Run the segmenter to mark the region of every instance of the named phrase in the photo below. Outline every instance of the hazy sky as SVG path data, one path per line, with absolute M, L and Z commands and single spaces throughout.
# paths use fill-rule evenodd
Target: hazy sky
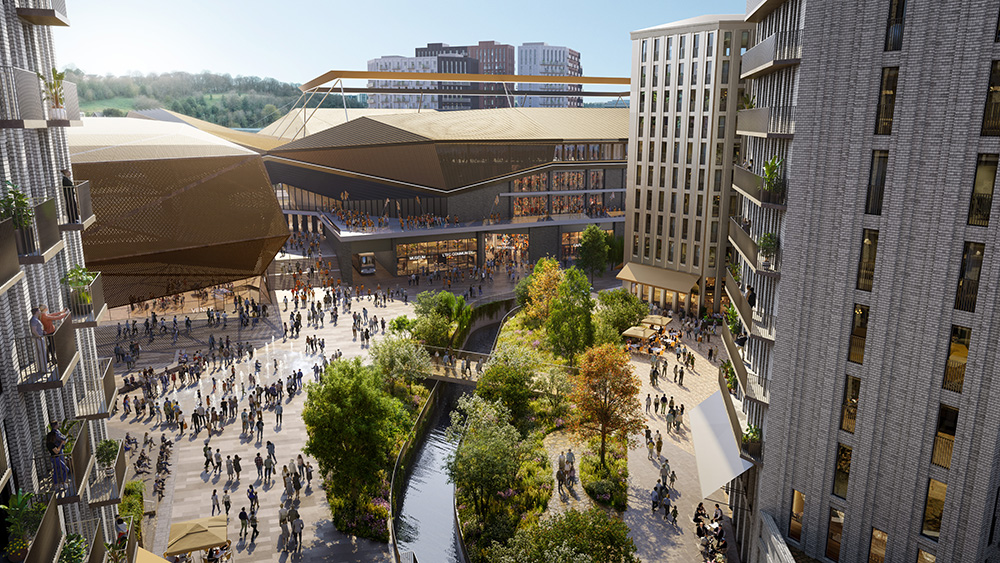
M 117 0 L 67 0 L 71 28 L 53 27 L 59 67 L 74 66 L 93 74 L 118 74 L 180 71 L 195 72 L 205 71 L 276 78 L 282 81 L 302 83 L 330 69 L 366 70 L 366 60 L 392 54 L 412 56 L 414 48 L 433 41 L 462 46 L 487 39 L 514 45 L 536 40 L 579 50 L 586 76 L 627 76 L 630 53 L 629 31 L 703 14 L 743 13 L 746 0 L 702 0 L 697 2 L 677 0 L 504 0 L 485 2 L 433 2 L 408 0 L 345 1 L 337 0 L 172 0 L 148 2 Z

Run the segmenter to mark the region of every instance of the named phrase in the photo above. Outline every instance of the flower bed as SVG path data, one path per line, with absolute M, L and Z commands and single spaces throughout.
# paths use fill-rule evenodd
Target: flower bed
M 389 484 L 383 479 L 382 491 L 378 497 L 363 497 L 358 506 L 349 506 L 347 502 L 337 497 L 327 487 L 327 499 L 331 510 L 333 522 L 338 530 L 345 533 L 368 539 L 385 543 L 389 541 L 388 521 L 389 513 Z
M 612 507 L 619 511 L 624 511 L 627 505 L 628 472 L 627 457 L 627 446 L 625 442 L 617 439 L 609 439 L 607 443 L 606 460 L 607 467 L 600 466 L 599 451 L 600 444 L 598 440 L 591 441 L 588 450 L 582 454 L 579 464 L 580 479 L 584 489 L 591 498 L 596 502 L 603 505 Z

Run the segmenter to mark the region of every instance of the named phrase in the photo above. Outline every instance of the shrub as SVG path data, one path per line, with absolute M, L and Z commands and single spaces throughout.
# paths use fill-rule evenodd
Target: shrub
M 129 482 L 125 485 L 121 502 L 119 505 L 119 513 L 122 518 L 133 517 L 132 524 L 135 530 L 138 545 L 143 546 L 142 533 L 142 525 L 144 510 L 143 500 L 145 491 L 145 483 L 141 480 L 134 480 Z
M 602 505 L 610 506 L 619 511 L 624 511 L 627 505 L 627 483 L 628 479 L 627 446 L 623 440 L 611 440 L 608 444 L 608 451 L 610 455 L 606 457 L 606 468 L 601 466 L 599 456 L 593 451 L 600 447 L 596 440 L 592 440 L 588 451 L 584 452 L 580 459 L 579 468 L 580 479 L 584 489 L 591 498 Z
M 338 497 L 327 487 L 327 498 L 331 511 L 333 521 L 337 529 L 345 533 L 368 539 L 385 543 L 389 541 L 388 521 L 389 513 L 388 491 L 389 486 L 383 476 L 383 487 L 379 497 L 371 497 L 366 495 L 360 498 L 356 504 L 349 500 Z

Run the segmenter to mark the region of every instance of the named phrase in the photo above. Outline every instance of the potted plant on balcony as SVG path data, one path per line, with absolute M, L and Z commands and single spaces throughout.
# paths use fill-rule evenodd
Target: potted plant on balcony
M 763 255 L 765 259 L 762 265 L 763 270 L 769 270 L 771 267 L 771 258 L 773 258 L 777 251 L 778 245 L 778 239 L 775 234 L 769 232 L 761 235 L 757 242 L 759 251 Z
M 742 440 L 743 444 L 746 445 L 759 442 L 761 438 L 761 432 L 759 427 L 751 424 L 748 424 L 746 431 L 743 433 Z
M 14 226 L 18 233 L 16 239 L 18 255 L 25 255 L 35 252 L 35 244 L 33 230 L 34 226 L 32 220 L 34 216 L 34 210 L 28 197 L 16 185 L 9 181 L 4 181 L 7 189 L 5 194 L 0 199 L 0 220 L 11 218 Z
M 730 261 L 727 265 L 729 271 L 737 285 L 741 284 L 741 276 L 740 271 L 738 265 Z
M 98 462 L 104 469 L 108 476 L 113 476 L 114 472 L 114 464 L 117 458 L 119 448 L 119 444 L 117 440 L 109 439 L 105 439 L 98 444 L 95 455 Z
M 32 527 L 32 510 L 31 499 L 34 494 L 19 490 L 9 500 L 7 504 L 0 507 L 6 514 L 6 519 L 9 534 L 8 545 L 5 552 L 8 559 L 13 562 L 23 561 L 27 554 L 29 544 L 28 540 L 29 532 L 37 528 L 37 523 Z
M 727 387 L 731 394 L 735 394 L 737 386 L 737 378 L 731 360 L 727 360 L 719 367 L 723 372 L 726 382 Z
M 52 77 L 51 81 L 43 74 L 37 73 L 39 77 L 43 82 L 44 99 L 50 102 L 50 118 L 54 120 L 64 120 L 68 119 L 66 110 L 63 106 L 64 98 L 64 88 L 63 84 L 65 77 L 65 71 L 59 72 L 54 66 L 51 71 Z
M 772 194 L 779 200 L 783 195 L 784 186 L 782 181 L 781 168 L 784 160 L 775 155 L 763 164 L 763 186 L 764 190 Z
M 744 94 L 740 100 L 738 110 L 744 110 L 755 109 L 756 97 L 749 94 Z
M 83 536 L 74 533 L 67 536 L 59 555 L 58 563 L 83 563 L 86 557 L 87 551 L 87 542 Z
M 88 270 L 83 266 L 76 264 L 61 278 L 60 282 L 70 288 L 71 292 L 71 305 L 74 309 L 81 308 L 86 310 L 85 312 L 89 314 L 92 307 L 92 298 L 90 286 L 96 278 L 97 274 Z

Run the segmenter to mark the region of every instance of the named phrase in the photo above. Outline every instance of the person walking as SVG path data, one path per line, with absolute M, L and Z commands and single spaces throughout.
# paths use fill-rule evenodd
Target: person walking
M 310 462 L 307 462 L 305 468 L 307 484 L 308 487 L 311 483 L 311 480 L 313 476 L 313 469 Z
M 262 440 L 264 426 L 263 418 L 259 416 L 256 424 L 257 430 L 257 442 L 263 441 Z
M 275 407 L 276 422 L 276 426 L 280 426 L 282 423 L 282 419 L 283 407 L 281 403 L 282 402 L 278 402 Z
M 258 522 L 257 511 L 253 510 L 250 514 L 249 520 L 252 531 L 250 542 L 251 544 L 255 543 L 255 538 L 259 535 L 258 526 Z
M 303 479 L 305 478 L 305 463 L 302 454 L 297 455 L 296 465 L 300 478 Z
M 652 460 L 653 459 L 654 451 L 655 444 L 653 440 L 647 440 L 648 459 Z
M 657 430 L 657 435 L 655 444 L 657 460 L 661 460 L 661 453 L 663 445 L 663 441 L 661 436 Z
M 228 518 L 230 513 L 231 505 L 231 498 L 228 489 L 224 489 L 224 493 L 222 499 L 223 504 L 228 521 Z
M 300 516 L 296 512 L 296 517 L 292 522 L 292 526 L 291 526 L 294 537 L 295 545 L 295 550 L 300 552 L 302 547 L 302 534 L 304 527 L 304 523 Z
M 263 479 L 263 473 L 264 461 L 260 454 L 259 450 L 256 456 L 254 459 L 254 463 L 257 471 L 258 479 Z
M 279 525 L 281 530 L 281 534 L 279 538 L 279 543 L 281 547 L 281 552 L 287 552 L 291 540 L 291 536 L 289 528 L 288 515 L 288 511 L 282 504 L 279 510 Z
M 222 459 L 220 449 L 217 448 L 214 456 L 214 460 L 215 466 L 213 471 L 221 475 L 222 467 Z
M 246 510 L 246 507 L 242 507 L 238 517 L 240 521 L 240 538 L 244 539 L 246 536 L 249 517 Z
M 648 413 L 650 412 L 651 402 L 652 402 L 650 393 L 649 395 L 648 393 L 645 402 L 645 412 Z
M 300 491 L 302 487 L 301 478 L 298 472 L 293 472 L 292 475 L 291 480 L 294 491 L 295 499 L 299 499 L 300 495 Z
M 215 515 L 217 509 L 221 515 L 222 511 L 219 502 L 219 497 L 217 493 L 217 489 L 213 489 L 211 497 L 211 501 L 212 507 L 211 512 L 211 516 Z
M 266 441 L 266 449 L 268 457 L 272 459 L 275 464 L 277 461 L 275 453 L 275 445 L 270 441 Z
M 274 469 L 274 463 L 270 456 L 263 460 L 264 474 L 264 482 L 270 482 Z
M 232 457 L 229 455 L 227 455 L 225 462 L 227 474 L 227 478 L 230 483 L 233 479 L 234 473 L 234 469 Z
M 247 493 L 248 499 L 250 503 L 250 509 L 252 513 L 255 513 L 259 504 L 258 496 L 256 491 L 252 485 L 249 485 Z
M 241 467 L 241 459 L 238 455 L 234 455 L 233 460 L 233 465 L 236 477 L 237 483 L 240 479 Z

